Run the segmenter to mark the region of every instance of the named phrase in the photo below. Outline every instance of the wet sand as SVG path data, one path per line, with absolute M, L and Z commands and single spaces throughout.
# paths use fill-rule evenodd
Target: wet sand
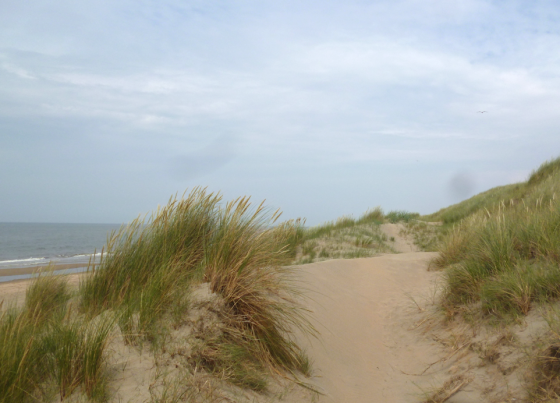
M 83 263 L 72 263 L 70 264 L 56 264 L 40 266 L 26 267 L 18 268 L 0 269 L 0 282 L 11 282 L 26 281 L 29 279 L 19 279 L 2 281 L 2 277 L 13 276 L 30 275 L 40 273 L 48 270 L 61 271 L 70 269 L 87 268 L 88 265 Z

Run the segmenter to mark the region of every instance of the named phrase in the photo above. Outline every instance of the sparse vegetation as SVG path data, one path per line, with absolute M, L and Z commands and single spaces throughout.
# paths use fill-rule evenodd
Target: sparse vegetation
M 417 213 L 413 213 L 405 211 L 390 211 L 385 217 L 388 221 L 392 223 L 403 222 L 407 223 L 411 220 L 413 219 L 417 219 L 420 215 Z
M 560 313 L 557 306 L 552 306 L 547 308 L 544 315 L 549 327 L 549 334 L 545 336 L 544 342 L 537 351 L 533 358 L 533 370 L 528 380 L 528 388 L 530 400 L 535 402 L 548 401 L 557 401 L 560 397 Z
M 427 222 L 414 219 L 412 219 L 405 223 L 404 222 L 404 227 L 400 234 L 412 238 L 416 246 L 422 251 L 430 252 L 438 250 L 438 246 L 444 237 L 445 235 L 445 230 L 439 225 L 440 223 Z
M 396 223 L 394 222 L 409 223 L 415 218 L 419 217 L 419 213 L 411 213 L 404 211 L 393 211 L 385 215 L 380 207 L 369 210 L 356 220 L 345 215 L 337 220 L 303 230 L 299 238 L 300 243 L 294 264 L 303 264 L 330 259 L 348 259 L 374 256 L 379 253 L 395 253 L 391 243 L 395 241 L 394 237 L 389 238 L 380 230 L 380 225 L 387 222 Z

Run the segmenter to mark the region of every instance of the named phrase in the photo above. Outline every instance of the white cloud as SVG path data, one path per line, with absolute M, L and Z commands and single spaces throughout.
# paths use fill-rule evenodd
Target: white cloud
M 24 69 L 9 63 L 4 62 L 0 64 L 0 67 L 7 72 L 15 75 L 20 78 L 25 79 L 30 79 L 32 80 L 36 78 L 36 77 Z
M 18 138 L 16 126 L 31 127 L 29 136 L 55 136 L 67 121 L 84 122 L 74 127 L 95 127 L 94 132 L 73 128 L 77 143 L 89 135 L 125 153 L 127 144 L 137 146 L 134 163 L 166 164 L 169 159 L 190 172 L 208 172 L 204 178 L 231 185 L 230 171 L 242 172 L 246 164 L 259 164 L 260 175 L 275 175 L 284 160 L 304 161 L 314 168 L 307 173 L 320 183 L 325 166 L 372 166 L 420 162 L 445 166 L 449 171 L 460 172 L 464 163 L 492 165 L 492 161 L 511 160 L 528 148 L 551 143 L 560 122 L 560 51 L 560 33 L 547 16 L 558 16 L 560 8 L 537 2 L 533 5 L 514 1 L 504 5 L 494 1 L 472 0 L 450 1 L 430 0 L 323 2 L 313 1 L 302 3 L 141 2 L 80 4 L 60 1 L 30 9 L 10 1 L 9 15 L 0 13 L 0 123 L 16 122 L 0 136 Z M 226 147 L 215 155 L 210 152 L 216 138 L 235 139 L 237 159 L 232 157 Z M 194 167 L 207 160 L 211 162 L 205 169 Z M 43 129 L 43 121 L 59 122 Z M 362 171 L 347 172 L 361 178 Z M 497 180 L 507 179 L 505 174 L 496 175 Z

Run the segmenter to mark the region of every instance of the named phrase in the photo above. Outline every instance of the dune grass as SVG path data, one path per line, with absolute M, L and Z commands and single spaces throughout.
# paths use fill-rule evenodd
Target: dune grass
M 457 223 L 466 218 L 484 209 L 493 210 L 495 206 L 504 201 L 516 203 L 526 195 L 527 190 L 526 185 L 522 184 L 514 184 L 496 187 L 476 195 L 469 199 L 442 209 L 435 213 L 421 217 L 427 221 L 440 221 L 446 224 L 452 224 Z
M 560 157 L 545 162 L 531 174 L 526 182 L 494 188 L 455 205 L 450 206 L 422 219 L 443 222 L 437 249 L 440 253 L 430 264 L 432 269 L 442 269 L 445 284 L 441 301 L 443 310 L 448 319 L 461 312 L 464 319 L 476 327 L 486 324 L 504 326 L 522 321 L 524 316 L 537 306 L 547 319 L 550 330 L 542 332 L 524 347 L 528 362 L 533 362 L 524 375 L 529 401 L 556 401 L 560 395 L 560 322 L 557 308 L 560 295 Z
M 447 286 L 445 302 L 449 307 L 480 301 L 484 311 L 500 316 L 511 314 L 527 314 L 534 302 L 553 301 L 560 298 L 560 207 L 560 159 L 548 161 L 532 174 L 527 182 L 510 186 L 507 191 L 502 188 L 472 198 L 478 200 L 486 200 L 484 205 L 455 225 L 442 242 L 439 257 L 432 262 L 432 267 L 446 268 L 445 275 Z M 465 206 L 472 206 L 476 204 L 471 200 L 458 207 L 452 207 L 438 214 L 445 220 L 446 214 L 461 216 L 465 210 Z M 519 199 L 498 200 L 503 194 L 523 196 Z
M 58 387 L 61 401 L 70 396 L 79 386 L 86 395 L 94 400 L 104 401 L 106 397 L 105 351 L 109 341 L 109 336 L 115 324 L 114 318 L 109 315 L 104 315 L 92 320 L 88 320 L 84 317 L 72 318 L 68 316 L 60 322 L 52 321 L 49 325 L 41 342 L 41 348 L 46 368 Z
M 412 219 L 402 225 L 405 227 L 401 230 L 401 235 L 402 235 L 412 238 L 413 242 L 421 251 L 430 252 L 438 251 L 439 245 L 446 235 L 447 228 L 441 225 L 437 222 L 427 222 L 416 219 Z
M 297 223 L 285 223 L 279 227 L 272 226 L 278 218 L 278 212 L 269 216 L 261 203 L 253 212 L 248 198 L 242 198 L 229 203 L 219 213 L 217 227 L 204 259 L 205 278 L 209 283 L 212 291 L 222 296 L 230 314 L 225 334 L 231 343 L 251 352 L 253 357 L 263 365 L 294 371 L 302 371 L 303 353 L 288 336 L 294 327 L 313 333 L 313 329 L 300 310 L 294 310 L 294 300 L 302 295 L 292 280 L 292 269 L 285 266 L 290 260 L 288 241 L 298 229 Z
M 19 402 L 25 401 L 29 394 L 35 394 L 37 381 L 41 379 L 40 362 L 41 358 L 39 344 L 39 340 L 35 336 L 36 323 L 30 317 L 15 309 L 11 308 L 3 312 L 0 319 L 0 402 L 4 403 Z
M 68 302 L 71 296 L 65 278 L 51 273 L 41 274 L 33 280 L 27 291 L 24 307 L 18 309 L 14 307 L 3 311 L 0 322 L 0 402 L 51 401 L 53 393 L 59 394 L 61 401 L 79 387 L 86 396 L 95 401 L 105 401 L 105 381 L 104 374 L 105 350 L 113 323 L 109 318 L 97 318 L 92 322 L 74 314 Z
M 25 305 L 24 310 L 31 320 L 35 320 L 41 324 L 52 317 L 54 315 L 64 313 L 68 302 L 72 296 L 64 277 L 60 276 L 54 275 L 52 266 L 40 274 L 30 285 L 26 290 Z
M 107 401 L 106 349 L 114 331 L 119 328 L 124 340 L 134 344 L 147 342 L 162 355 L 170 328 L 178 324 L 188 311 L 191 289 L 205 281 L 222 302 L 219 319 L 222 323 L 219 334 L 201 342 L 202 348 L 192 353 L 198 360 L 190 360 L 222 380 L 261 392 L 271 377 L 280 376 L 300 382 L 300 376 L 309 374 L 309 360 L 294 341 L 291 333 L 296 329 L 312 335 L 316 333 L 296 301 L 302 297 L 291 268 L 287 267 L 303 234 L 302 221 L 294 220 L 278 223 L 281 213 L 268 211 L 263 204 L 255 206 L 245 197 L 222 205 L 221 196 L 198 188 L 182 199 L 173 198 L 146 220 L 139 218 L 110 235 L 99 265 L 90 269 L 81 282 L 77 294 L 70 293 L 65 278 L 50 274 L 36 277 L 28 288 L 24 307 L 3 310 L 0 324 L 0 402 L 21 402 L 52 399 L 54 393 L 62 400 L 79 393 L 94 401 Z
M 221 199 L 220 195 L 208 194 L 202 189 L 195 189 L 188 197 L 180 200 L 173 198 L 164 208 L 160 209 L 147 220 L 138 218 L 110 236 L 100 266 L 80 285 L 81 309 L 91 315 L 110 308 L 128 307 L 131 312 L 152 312 L 157 316 L 164 307 L 169 307 L 175 300 L 173 292 L 187 285 L 192 277 L 201 273 L 205 247 L 208 243 L 215 225 L 215 211 Z
M 384 214 L 380 206 L 367 211 L 360 217 L 357 220 L 348 216 L 343 216 L 334 221 L 327 222 L 318 226 L 312 227 L 302 231 L 301 240 L 310 240 L 327 236 L 344 229 L 348 229 L 357 226 L 361 226 L 365 224 L 370 224 L 377 225 L 384 222 Z
M 397 211 L 391 211 L 385 215 L 385 219 L 392 223 L 402 222 L 407 223 L 412 219 L 416 219 L 420 217 L 420 213 L 413 213 L 406 211 L 399 210 Z
M 91 316 L 109 308 L 119 310 L 121 329 L 125 335 L 143 334 L 152 341 L 157 330 L 161 330 L 161 320 L 188 291 L 190 284 L 199 281 L 208 281 L 213 292 L 221 295 L 228 309 L 227 326 L 222 339 L 224 345 L 236 345 L 244 351 L 250 352 L 250 358 L 271 370 L 301 371 L 302 353 L 289 336 L 292 326 L 299 326 L 307 331 L 313 332 L 301 311 L 295 308 L 294 298 L 301 296 L 290 279 L 291 270 L 282 266 L 289 262 L 301 231 L 300 221 L 290 221 L 275 225 L 281 213 L 269 213 L 261 203 L 253 212 L 249 198 L 240 198 L 219 207 L 220 197 L 196 188 L 186 199 L 172 201 L 146 222 L 137 220 L 112 236 L 108 242 L 107 255 L 99 266 L 82 284 L 80 288 L 82 310 Z
M 379 206 L 367 211 L 357 219 L 347 216 L 343 216 L 336 220 L 303 230 L 299 238 L 299 245 L 294 264 L 304 264 L 331 259 L 350 259 L 374 256 L 379 253 L 396 253 L 391 245 L 391 241 L 381 230 L 380 225 L 384 223 L 403 223 L 408 225 L 418 218 L 420 214 L 403 211 L 392 211 L 386 214 Z

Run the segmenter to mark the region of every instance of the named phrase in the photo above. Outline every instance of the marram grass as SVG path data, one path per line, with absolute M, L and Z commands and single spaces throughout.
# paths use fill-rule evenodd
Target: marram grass
M 75 296 L 69 292 L 65 277 L 42 275 L 33 280 L 28 290 L 24 307 L 3 310 L 0 321 L 0 402 L 51 401 L 57 394 L 62 401 L 80 392 L 95 401 L 107 401 L 106 349 L 115 327 L 119 326 L 126 340 L 133 342 L 140 340 L 150 342 L 156 349 L 168 323 L 177 323 L 187 310 L 191 286 L 207 281 L 213 292 L 220 294 L 224 304 L 222 333 L 205 352 L 215 356 L 214 364 L 205 366 L 214 374 L 243 387 L 260 390 L 265 387 L 268 377 L 278 375 L 299 381 L 300 374 L 309 375 L 309 362 L 304 353 L 295 343 L 292 334 L 295 328 L 314 335 L 315 331 L 306 318 L 306 313 L 295 301 L 302 296 L 291 268 L 286 268 L 303 236 L 303 223 L 299 220 L 277 223 L 281 213 L 268 211 L 262 204 L 253 206 L 247 197 L 223 204 L 219 195 L 197 188 L 184 198 L 174 198 L 147 219 L 138 219 L 110 235 L 99 265 L 86 274 Z
M 147 288 L 160 295 L 160 304 L 171 303 L 173 299 L 165 290 L 171 293 L 178 287 L 186 286 L 190 278 L 200 270 L 205 248 L 214 230 L 217 206 L 221 199 L 220 195 L 208 194 L 202 189 L 194 189 L 186 199 L 171 199 L 167 206 L 159 210 L 147 220 L 137 219 L 110 236 L 100 265 L 80 286 L 82 309 L 90 314 L 94 314 L 109 308 L 115 308 L 125 305 L 141 305 L 143 299 L 152 297 L 145 294 Z M 168 281 L 157 288 L 151 283 Z
M 249 199 L 242 198 L 227 204 L 219 213 L 217 227 L 204 259 L 205 279 L 209 282 L 212 291 L 222 296 L 229 310 L 228 332 L 230 341 L 246 348 L 263 365 L 290 371 L 302 371 L 303 353 L 290 337 L 291 331 L 296 327 L 313 334 L 314 330 L 306 319 L 303 311 L 296 308 L 294 301 L 302 295 L 293 280 L 292 268 L 285 266 L 290 262 L 291 256 L 286 246 L 287 242 L 298 229 L 298 224 L 294 222 L 275 227 L 273 225 L 278 218 L 278 213 L 268 215 L 262 204 L 251 210 Z
M 91 399 L 99 401 L 105 400 L 105 381 L 104 376 L 105 350 L 114 321 L 108 317 L 89 320 L 74 314 L 68 304 L 69 294 L 64 276 L 56 276 L 51 273 L 43 274 L 33 279 L 27 291 L 25 303 L 22 308 L 8 308 L 0 316 L 0 402 L 20 403 L 42 401 L 51 401 L 53 391 L 59 395 L 61 400 L 70 395 L 78 386 Z
M 518 199 L 500 200 L 495 198 L 504 195 L 501 188 L 495 193 L 489 191 L 484 194 L 485 205 L 455 224 L 440 245 L 440 254 L 432 263 L 432 267 L 446 268 L 445 275 L 447 282 L 445 303 L 450 306 L 479 301 L 485 311 L 499 316 L 510 313 L 525 314 L 530 310 L 534 302 L 553 301 L 560 298 L 558 282 L 560 269 L 560 177 L 560 158 L 545 163 L 532 174 L 528 182 L 510 186 Z M 438 214 L 442 217 L 464 207 L 452 207 Z
M 307 360 L 292 339 L 291 332 L 296 328 L 313 334 L 314 330 L 306 319 L 305 312 L 294 303 L 301 295 L 290 269 L 285 266 L 292 260 L 303 233 L 302 221 L 294 220 L 278 223 L 280 211 L 270 212 L 263 205 L 253 206 L 249 198 L 242 198 L 223 204 L 220 196 L 196 188 L 185 199 L 174 199 L 147 220 L 136 220 L 111 236 L 100 265 L 80 285 L 81 309 L 86 315 L 92 316 L 109 309 L 120 312 L 118 322 L 126 340 L 133 342 L 139 337 L 154 343 L 164 329 L 161 319 L 173 314 L 178 302 L 187 300 L 191 285 L 204 281 L 209 283 L 212 291 L 222 296 L 226 306 L 225 333 L 221 343 L 227 346 L 237 346 L 250 361 L 230 368 L 253 368 L 255 363 L 270 374 L 282 372 L 292 375 L 302 371 Z M 228 359 L 237 355 L 223 353 L 221 359 L 216 361 L 224 373 Z M 217 348 L 220 352 L 237 351 L 231 348 Z

